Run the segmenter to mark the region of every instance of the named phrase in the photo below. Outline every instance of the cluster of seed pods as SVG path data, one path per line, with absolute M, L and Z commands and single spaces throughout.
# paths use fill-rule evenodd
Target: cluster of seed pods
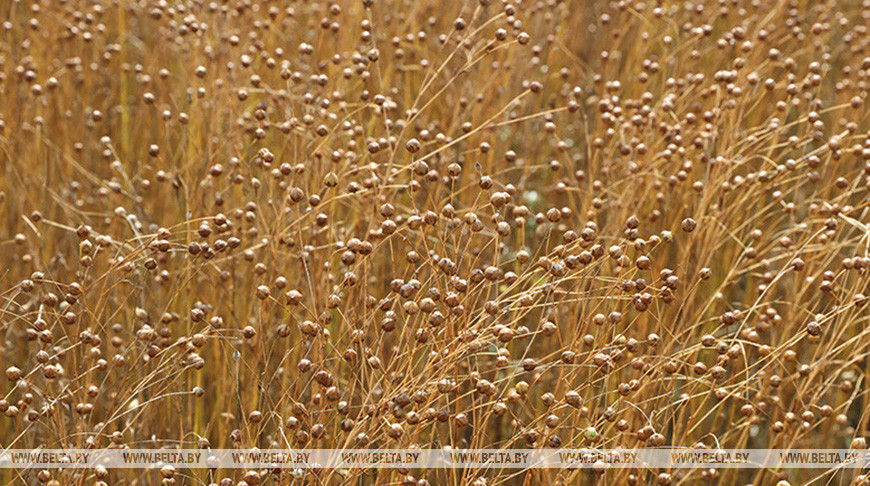
M 701 448 L 867 448 L 868 320 L 870 125 L 865 104 L 870 76 L 870 1 L 742 0 L 443 0 L 138 0 L 134 1 L 10 0 L 0 6 L 0 297 L 0 446 L 7 448 L 183 446 L 190 448 L 461 448 L 484 449 L 696 447 Z M 808 471 L 717 469 L 631 470 L 596 465 L 593 469 L 501 470 L 222 470 L 196 471 L 76 470 L 0 471 L 0 479 L 51 485 L 174 484 L 476 484 L 803 484 L 819 474 Z M 838 484 L 870 484 L 856 469 L 824 473 Z

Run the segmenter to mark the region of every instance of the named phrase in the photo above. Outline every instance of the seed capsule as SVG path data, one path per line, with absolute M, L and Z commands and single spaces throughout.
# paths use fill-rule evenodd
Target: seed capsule
M 681 228 L 686 232 L 692 232 L 696 228 L 697 224 L 693 219 L 689 218 L 685 218 L 682 222 L 681 224 Z

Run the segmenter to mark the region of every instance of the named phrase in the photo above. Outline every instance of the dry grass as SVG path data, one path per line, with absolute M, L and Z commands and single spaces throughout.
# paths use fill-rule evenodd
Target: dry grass
M 734 448 L 861 447 L 867 434 L 870 333 L 867 316 L 870 129 L 865 102 L 870 74 L 870 3 L 854 1 L 766 0 L 676 1 L 504 0 L 172 1 L 8 0 L 0 3 L 0 119 L 0 241 L 0 371 L 0 445 L 17 448 L 185 445 L 189 447 L 452 447 L 484 448 L 693 446 Z M 454 471 L 323 471 L 300 478 L 263 471 L 181 471 L 163 484 L 474 484 L 778 484 L 868 484 L 858 473 L 722 469 L 713 471 Z M 161 477 L 137 471 L 19 473 L 0 471 L 8 482 L 60 485 L 157 484 Z

